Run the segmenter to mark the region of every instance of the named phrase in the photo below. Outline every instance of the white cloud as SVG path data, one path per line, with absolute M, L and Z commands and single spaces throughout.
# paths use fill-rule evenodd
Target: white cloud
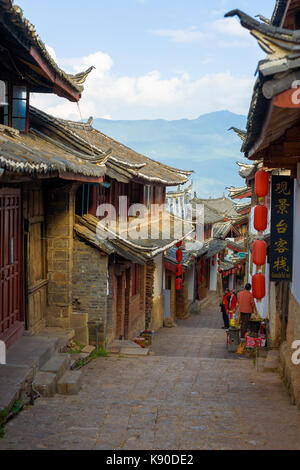
M 236 19 L 232 18 L 223 18 L 213 21 L 211 24 L 212 31 L 219 34 L 232 36 L 246 38 L 250 39 L 249 31 L 244 29 Z
M 220 110 L 227 109 L 237 113 L 246 113 L 248 108 L 254 80 L 241 76 L 235 76 L 228 72 L 204 75 L 195 81 L 188 74 L 183 71 L 167 78 L 162 76 L 160 72 L 155 70 L 140 76 L 116 76 L 113 71 L 113 59 L 107 54 L 99 51 L 86 57 L 58 60 L 60 66 L 70 73 L 75 73 L 83 70 L 92 65 L 97 68 L 91 72 L 85 84 L 85 89 L 80 103 L 80 107 L 83 118 L 107 116 L 114 119 L 179 119 L 183 117 L 195 118 L 204 113 Z M 77 105 L 54 95 L 33 95 L 32 104 L 56 116 L 69 119 L 79 120 L 80 116 Z
M 201 40 L 205 37 L 204 33 L 193 26 L 189 28 L 185 29 L 166 29 L 154 30 L 153 33 L 157 36 L 166 37 L 174 42 L 186 43 L 193 42 L 197 42 Z
M 249 32 L 243 28 L 237 20 L 233 18 L 221 18 L 204 24 L 201 29 L 194 26 L 182 29 L 165 29 L 153 30 L 152 33 L 157 36 L 168 38 L 170 41 L 180 43 L 191 43 L 202 42 L 205 40 L 215 41 L 217 39 L 223 40 L 230 37 L 246 38 L 250 40 Z

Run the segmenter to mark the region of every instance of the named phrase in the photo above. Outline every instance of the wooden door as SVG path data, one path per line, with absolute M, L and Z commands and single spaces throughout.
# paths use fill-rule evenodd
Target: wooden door
M 27 222 L 24 237 L 25 252 L 26 280 L 27 292 L 26 301 L 26 327 L 32 334 L 38 334 L 45 326 L 46 321 L 47 289 L 48 282 L 47 278 L 46 269 L 45 227 L 44 216 L 43 189 L 40 183 L 31 184 L 29 185 L 25 184 L 23 194 L 24 217 Z M 57 239 L 55 243 L 63 249 L 65 248 L 64 241 Z
M 21 231 L 21 194 L 20 189 L 14 188 L 5 188 L 0 190 L 0 339 L 5 341 L 7 347 L 11 346 L 22 334 L 24 330 L 22 306 L 22 291 L 21 287 L 22 271 Z

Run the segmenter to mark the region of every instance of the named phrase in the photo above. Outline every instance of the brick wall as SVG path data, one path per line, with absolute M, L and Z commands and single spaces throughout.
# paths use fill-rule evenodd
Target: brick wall
M 107 279 L 108 257 L 101 254 L 99 250 L 91 246 L 78 238 L 74 240 L 73 255 L 72 303 L 74 311 L 88 313 L 89 329 L 89 340 L 90 344 L 96 344 L 96 325 L 92 323 L 101 320 L 101 325 L 99 331 L 98 341 L 101 346 L 105 345 L 107 318 L 107 307 L 108 303 L 107 288 Z

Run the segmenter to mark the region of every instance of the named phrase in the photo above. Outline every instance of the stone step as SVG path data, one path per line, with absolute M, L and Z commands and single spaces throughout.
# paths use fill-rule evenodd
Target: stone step
M 68 355 L 64 354 L 56 354 L 52 356 L 50 360 L 49 360 L 41 367 L 40 371 L 55 374 L 57 382 L 60 378 L 61 378 L 67 369 L 69 369 L 70 365 L 70 360 Z
M 57 381 L 56 378 L 56 374 L 48 372 L 44 372 L 40 371 L 36 374 L 34 381 L 33 382 L 33 387 L 41 396 L 46 397 L 52 397 L 55 395 L 56 391 L 56 385 Z
M 279 350 L 270 350 L 267 355 L 264 365 L 264 372 L 275 372 L 279 369 L 280 363 L 280 355 Z
M 129 349 L 132 350 L 132 349 L 137 350 L 142 349 L 139 345 L 132 341 L 128 340 L 114 340 L 113 342 L 108 345 L 106 349 L 109 354 L 127 354 L 121 351 Z
M 10 411 L 15 401 L 18 400 L 22 391 L 27 391 L 30 387 L 33 377 L 33 372 L 32 368 L 26 366 L 6 365 L 0 365 L 0 411 L 3 410 Z
M 57 387 L 56 389 L 58 394 L 67 395 L 73 395 L 77 394 L 80 390 L 81 387 L 82 375 L 81 371 L 70 371 L 70 370 L 64 373 L 64 374 L 57 383 Z
M 57 342 L 56 338 L 48 338 L 44 337 L 36 336 L 29 337 L 23 336 L 19 341 L 8 350 L 7 355 L 7 364 L 41 368 L 47 361 L 48 361 L 55 352 Z
M 120 349 L 120 353 L 121 355 L 132 356 L 145 356 L 149 355 L 150 349 L 148 348 L 143 348 L 139 347 L 137 348 L 127 347 L 123 347 Z

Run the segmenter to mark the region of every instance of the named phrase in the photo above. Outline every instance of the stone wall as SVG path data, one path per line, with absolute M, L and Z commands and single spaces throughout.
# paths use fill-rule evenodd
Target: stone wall
M 59 182 L 50 182 L 45 189 L 45 211 L 47 248 L 48 292 L 47 326 L 66 328 L 70 328 L 70 318 L 72 311 L 72 284 L 73 262 L 73 233 L 75 201 L 75 193 L 76 187 L 71 184 Z
M 294 296 L 291 294 L 290 296 L 288 325 L 287 330 L 287 340 L 281 345 L 280 352 L 280 372 L 290 394 L 293 404 L 296 404 L 300 409 L 300 365 L 294 365 L 292 362 L 292 355 L 294 351 L 292 348 L 293 341 L 300 340 L 300 306 Z
M 72 294 L 72 301 L 74 312 L 83 313 L 88 314 L 89 336 L 89 344 L 96 344 L 96 322 L 102 322 L 98 332 L 98 344 L 103 347 L 105 343 L 107 320 L 107 307 L 108 303 L 107 288 L 108 257 L 100 253 L 100 251 L 78 238 L 74 240 L 73 265 Z

